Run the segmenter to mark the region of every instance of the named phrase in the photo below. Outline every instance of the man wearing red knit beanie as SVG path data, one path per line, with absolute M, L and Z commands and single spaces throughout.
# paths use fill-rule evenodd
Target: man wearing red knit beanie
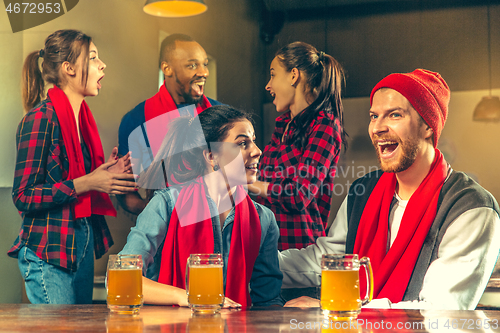
M 453 170 L 436 147 L 447 118 L 450 91 L 444 79 L 437 73 L 421 69 L 408 73 L 391 74 L 380 81 L 373 89 L 370 98 L 371 103 L 369 133 L 382 169 L 368 174 L 353 183 L 346 198 L 340 208 L 327 236 L 318 238 L 316 243 L 304 249 L 282 251 L 280 255 L 280 267 L 284 275 L 282 288 L 297 288 L 318 287 L 321 282 L 321 256 L 326 253 L 352 253 L 371 258 L 374 276 L 374 304 L 385 304 L 395 308 L 474 309 L 478 303 L 494 268 L 499 253 L 500 225 L 498 204 L 493 196 L 464 173 Z M 319 306 L 318 300 L 306 296 L 288 302 L 285 306 Z

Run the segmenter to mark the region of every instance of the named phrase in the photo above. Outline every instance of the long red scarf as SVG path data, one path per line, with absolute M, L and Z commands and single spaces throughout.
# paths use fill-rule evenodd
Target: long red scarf
M 214 239 L 212 222 L 207 200 L 205 187 L 203 182 L 200 178 L 181 190 L 171 217 L 163 249 L 158 282 L 185 289 L 185 276 L 187 260 L 190 254 L 199 253 L 214 253 Z M 227 268 L 225 296 L 245 306 L 251 306 L 252 302 L 249 294 L 248 287 L 255 262 L 259 252 L 261 236 L 260 218 L 252 201 L 243 188 L 239 186 L 236 191 L 235 197 L 236 207 Z
M 146 125 L 146 129 L 151 150 L 154 157 L 158 151 L 167 132 L 167 125 L 171 123 L 172 120 L 181 116 L 175 102 L 163 83 L 157 94 L 146 100 L 144 108 Z M 196 115 L 200 113 L 211 105 L 208 99 L 203 94 L 201 103 L 197 104 L 195 109 Z M 154 119 L 160 116 L 161 118 Z M 149 120 L 156 119 L 153 121 Z
M 353 253 L 369 257 L 372 265 L 374 276 L 374 298 L 388 298 L 393 302 L 398 302 L 402 300 L 412 274 L 423 244 L 437 213 L 438 198 L 442 187 L 447 175 L 448 166 L 440 151 L 436 149 L 436 155 L 429 172 L 420 185 L 411 197 L 406 207 L 396 239 L 388 251 L 388 225 L 391 203 L 393 199 L 397 182 L 396 175 L 392 173 L 384 173 L 370 195 L 360 220 Z M 366 282 L 362 274 L 361 281 L 361 296 L 366 288 Z
M 84 164 L 84 160 L 82 152 L 74 114 L 72 107 L 65 93 L 59 87 L 55 86 L 48 91 L 48 95 L 54 107 L 60 126 L 62 138 L 68 155 L 69 167 L 68 179 L 74 179 L 86 175 Z M 104 154 L 96 123 L 92 114 L 85 101 L 83 101 L 79 112 L 79 123 L 80 131 L 87 146 L 91 157 L 91 169 L 92 171 L 104 163 Z M 116 216 L 116 212 L 109 198 L 108 194 L 95 191 L 91 191 L 78 196 L 78 201 L 74 206 L 74 215 L 75 219 L 88 217 L 92 214 L 103 215 Z

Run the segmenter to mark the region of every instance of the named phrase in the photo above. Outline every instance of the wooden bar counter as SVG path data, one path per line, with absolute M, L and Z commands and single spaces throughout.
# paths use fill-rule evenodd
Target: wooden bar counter
M 104 304 L 87 305 L 41 305 L 19 304 L 0 304 L 0 332 L 129 332 L 304 332 L 331 332 L 335 331 L 356 332 L 500 332 L 500 311 L 488 310 L 464 311 L 398 310 L 386 310 L 364 309 L 356 321 L 348 322 L 325 321 L 319 309 L 279 308 L 252 308 L 246 311 L 223 310 L 220 314 L 211 316 L 192 315 L 190 309 L 167 306 L 144 306 L 138 316 L 111 315 Z

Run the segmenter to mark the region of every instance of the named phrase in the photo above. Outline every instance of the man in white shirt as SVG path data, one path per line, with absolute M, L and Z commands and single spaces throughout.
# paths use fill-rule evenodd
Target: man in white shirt
M 372 91 L 370 98 L 371 103 L 369 133 L 377 153 L 382 170 L 367 174 L 353 183 L 346 198 L 340 208 L 327 236 L 318 238 L 316 243 L 300 250 L 292 249 L 280 252 L 280 267 L 284 275 L 283 288 L 297 288 L 318 287 L 321 282 L 320 257 L 326 253 L 353 253 L 370 258 L 374 272 L 374 297 L 395 308 L 474 309 L 479 301 L 495 265 L 500 250 L 500 224 L 498 204 L 493 196 L 465 174 L 452 169 L 436 146 L 447 117 L 450 92 L 446 83 L 439 73 L 418 69 L 410 73 L 391 74 L 379 82 Z M 286 306 L 319 306 L 318 301 L 308 296 L 289 301 Z

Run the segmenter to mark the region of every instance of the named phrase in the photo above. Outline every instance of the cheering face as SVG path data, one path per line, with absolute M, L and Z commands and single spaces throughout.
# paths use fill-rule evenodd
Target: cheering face
M 76 91 L 84 97 L 89 96 L 94 96 L 98 95 L 101 85 L 100 81 L 104 76 L 104 72 L 103 72 L 106 67 L 105 63 L 99 58 L 97 48 L 92 41 L 89 46 L 89 55 L 87 55 L 89 58 L 88 72 L 88 76 L 86 86 L 84 82 L 82 83 L 84 61 L 83 60 L 86 55 L 80 54 L 76 62 L 75 67 L 74 74 L 74 79 L 72 79 L 73 86 Z
M 175 80 L 175 91 L 170 92 L 176 104 L 196 104 L 200 102 L 204 93 L 204 85 L 209 74 L 208 67 L 208 58 L 205 51 L 197 42 L 191 41 L 177 41 L 175 49 L 169 54 L 168 63 L 162 63 L 162 68 L 166 77 Z M 165 68 L 163 64 L 167 64 Z
M 273 103 L 276 107 L 276 112 L 284 112 L 289 110 L 294 98 L 295 94 L 295 89 L 292 85 L 292 73 L 287 71 L 285 67 L 281 64 L 277 57 L 275 57 L 272 62 L 270 68 L 270 79 L 265 88 L 274 98 Z
M 224 174 L 230 186 L 250 184 L 257 180 L 257 170 L 259 159 L 261 155 L 261 151 L 255 143 L 255 133 L 252 125 L 247 119 L 233 124 L 234 126 L 228 131 L 228 135 L 223 142 L 219 143 L 215 151 L 217 151 L 216 161 Z M 214 147 L 213 142 L 210 146 Z
M 403 95 L 393 89 L 383 88 L 374 93 L 370 113 L 370 117 L 369 134 L 378 156 L 382 171 L 395 173 L 404 171 L 412 166 L 421 153 L 422 147 L 429 136 L 432 132 L 425 123 L 417 112 Z

